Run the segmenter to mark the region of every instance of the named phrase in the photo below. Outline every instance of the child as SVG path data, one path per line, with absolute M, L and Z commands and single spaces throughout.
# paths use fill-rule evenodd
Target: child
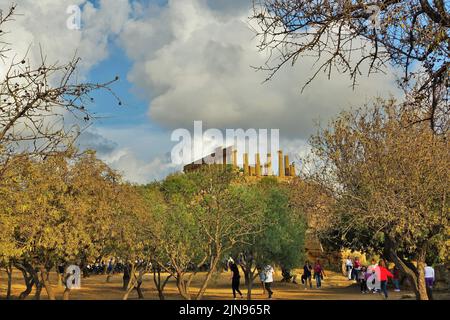
M 398 267 L 396 266 L 394 266 L 394 268 L 392 272 L 393 276 L 394 276 L 392 282 L 393 280 L 393 282 L 395 289 L 394 291 L 396 292 L 400 292 L 400 271 Z
M 391 272 L 386 268 L 386 263 L 384 260 L 380 260 L 379 264 L 380 276 L 380 283 L 381 291 L 384 295 L 385 299 L 389 298 L 388 297 L 387 284 L 388 278 L 393 278 L 393 276 Z
M 372 291 L 373 293 L 377 293 L 381 291 L 380 284 L 380 269 L 378 265 L 375 260 L 376 259 L 372 259 L 372 263 L 367 269 L 367 273 L 369 274 L 366 280 L 373 274 L 377 275 L 376 276 L 376 280 L 378 280 L 374 282 L 375 286 Z
M 362 266 L 358 272 L 358 278 L 360 285 L 362 295 L 363 294 L 367 293 L 366 279 L 367 273 L 367 268 L 363 266 Z

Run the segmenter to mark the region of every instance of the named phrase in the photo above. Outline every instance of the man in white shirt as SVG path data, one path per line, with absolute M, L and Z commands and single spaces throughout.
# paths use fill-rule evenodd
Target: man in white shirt
M 435 272 L 433 268 L 431 266 L 425 265 L 424 272 L 425 270 L 425 278 L 426 286 L 431 289 L 433 288 L 433 286 L 435 279 Z
M 346 259 L 345 266 L 346 264 L 346 269 L 349 281 L 350 280 L 352 279 L 352 275 L 353 263 L 351 258 L 350 256 Z
M 271 286 L 273 282 L 273 278 L 274 270 L 272 266 L 268 265 L 267 265 L 264 270 L 265 272 L 265 277 L 264 281 L 265 285 L 265 289 L 267 290 L 269 296 L 267 297 L 270 299 L 272 298 L 273 292 L 271 289 Z

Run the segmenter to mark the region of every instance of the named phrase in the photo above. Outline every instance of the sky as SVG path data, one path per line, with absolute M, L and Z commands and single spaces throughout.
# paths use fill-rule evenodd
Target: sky
M 205 128 L 232 129 L 280 129 L 281 147 L 293 159 L 308 152 L 307 139 L 317 131 L 317 123 L 324 125 L 342 110 L 370 103 L 376 97 L 388 97 L 397 95 L 393 72 L 361 78 L 358 87 L 353 90 L 348 75 L 334 75 L 330 80 L 322 74 L 302 93 L 301 88 L 313 73 L 313 60 L 301 59 L 296 65 L 283 68 L 271 81 L 263 83 L 267 76 L 264 72 L 256 72 L 252 66 L 261 66 L 267 61 L 267 53 L 257 51 L 258 40 L 250 27 L 248 18 L 251 14 L 251 0 L 30 0 L 16 0 L 18 16 L 8 26 L 7 39 L 18 57 L 29 51 L 28 58 L 32 61 L 38 61 L 41 46 L 48 61 L 64 63 L 77 54 L 82 60 L 77 76 L 81 81 L 106 82 L 118 75 L 121 79 L 111 87 L 124 104 L 120 107 L 112 96 L 104 92 L 97 93 L 91 109 L 98 119 L 80 136 L 79 149 L 95 149 L 100 158 L 124 175 L 127 180 L 134 183 L 146 183 L 161 179 L 181 168 L 171 163 L 170 153 L 176 142 L 170 141 L 173 130 L 180 128 L 193 129 L 194 121 L 203 121 Z M 74 4 L 81 9 L 81 27 L 78 31 L 67 28 L 67 20 L 72 16 L 66 9 Z M 11 0 L 0 0 L 0 9 L 6 10 Z

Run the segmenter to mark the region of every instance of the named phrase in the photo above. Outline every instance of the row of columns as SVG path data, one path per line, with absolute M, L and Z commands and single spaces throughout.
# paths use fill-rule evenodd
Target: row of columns
M 259 152 L 255 156 L 255 166 L 249 166 L 249 156 L 246 152 L 243 156 L 243 166 L 245 176 L 256 176 L 258 177 L 264 175 L 271 176 L 273 175 L 272 166 L 272 157 L 271 153 L 267 154 L 267 162 L 263 167 L 261 164 L 261 158 Z M 278 175 L 280 177 L 291 177 L 296 176 L 296 169 L 294 163 L 290 163 L 288 154 L 283 157 L 283 152 L 279 150 L 278 155 L 278 164 L 279 162 Z M 236 169 L 238 166 L 237 152 L 235 149 L 232 156 L 233 165 Z

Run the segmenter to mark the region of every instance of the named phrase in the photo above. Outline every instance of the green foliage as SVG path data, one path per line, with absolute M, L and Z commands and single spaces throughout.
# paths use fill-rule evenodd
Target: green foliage
M 306 228 L 307 228 L 305 218 L 301 215 L 296 214 L 291 205 L 288 192 L 285 187 L 279 184 L 275 178 L 264 178 L 258 184 L 249 187 L 259 194 L 264 209 L 261 217 L 264 228 L 263 232 L 250 236 L 240 248 L 234 254 L 238 254 L 242 252 L 252 256 L 257 264 L 275 263 L 286 268 L 299 267 L 304 257 L 304 244 Z

